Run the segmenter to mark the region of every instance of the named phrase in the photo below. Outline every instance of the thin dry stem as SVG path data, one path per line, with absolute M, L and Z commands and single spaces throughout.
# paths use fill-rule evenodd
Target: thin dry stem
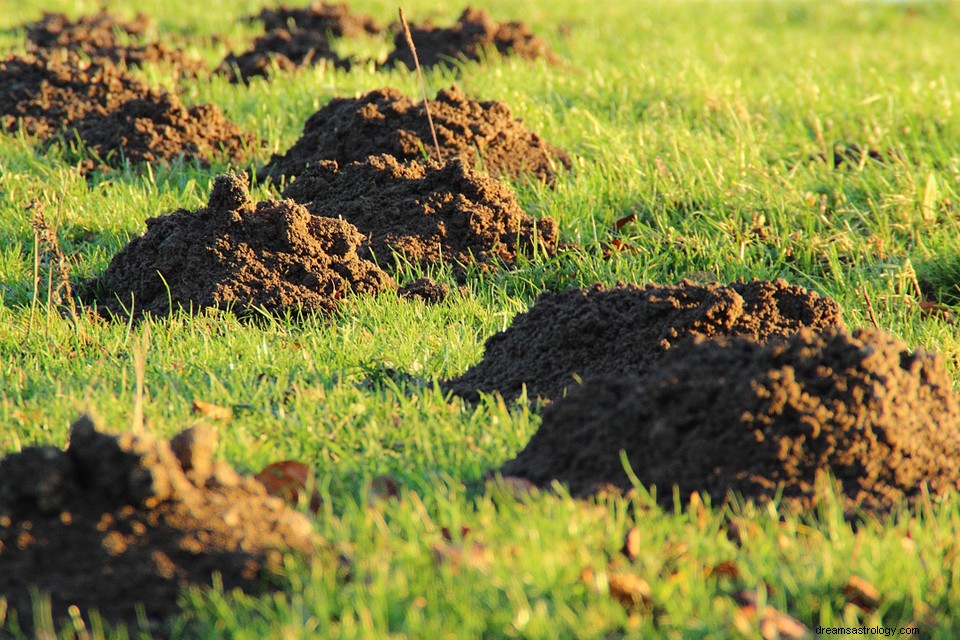
M 429 101 L 423 76 L 417 53 L 409 26 L 404 16 L 402 8 L 398 8 L 399 16 L 406 40 L 412 54 L 416 71 L 418 76 L 424 101 L 424 105 L 431 133 L 435 147 L 438 161 L 442 163 L 443 161 L 441 149 L 438 140 L 429 107 Z
M 866 287 L 862 287 L 862 293 L 865 300 L 868 313 L 870 319 L 872 323 L 877 330 L 882 330 L 876 316 L 872 303 L 867 292 Z

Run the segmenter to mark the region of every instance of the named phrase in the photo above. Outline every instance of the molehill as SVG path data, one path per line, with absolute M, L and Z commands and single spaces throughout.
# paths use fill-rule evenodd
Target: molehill
M 511 191 L 497 180 L 476 172 L 457 158 L 443 164 L 401 163 L 388 154 L 340 166 L 334 161 L 323 161 L 312 165 L 282 193 L 303 205 L 316 216 L 340 217 L 357 227 L 367 238 L 360 255 L 376 258 L 380 264 L 392 264 L 394 253 L 404 255 L 413 263 L 429 264 L 450 263 L 461 275 L 471 262 L 483 267 L 514 264 L 519 253 L 533 254 L 538 251 L 548 255 L 557 251 L 557 223 L 547 216 L 536 220 L 523 212 Z
M 283 155 L 274 155 L 260 173 L 260 179 L 283 177 L 294 178 L 302 174 L 308 166 L 323 160 L 333 160 L 342 165 L 378 154 L 389 154 L 402 161 L 417 160 L 436 155 L 423 101 L 415 102 L 396 89 L 386 88 L 366 93 L 358 98 L 334 98 L 306 121 L 301 138 Z M 524 127 L 521 120 L 514 118 L 508 106 L 501 101 L 479 101 L 469 98 L 457 86 L 440 91 L 428 105 L 444 159 L 459 156 L 469 165 L 481 164 L 491 175 L 513 177 L 530 174 L 547 183 L 553 183 L 558 168 L 571 166 L 570 156 Z
M 585 494 L 609 483 L 624 490 L 632 487 L 619 457 L 622 450 L 642 485 L 656 485 L 659 500 L 670 508 L 675 484 L 684 500 L 694 491 L 710 495 L 717 505 L 732 492 L 763 503 L 783 489 L 783 505 L 790 509 L 813 509 L 820 497 L 816 491 L 818 471 L 830 471 L 839 482 L 845 511 L 886 512 L 903 500 L 916 501 L 925 484 L 933 496 L 960 488 L 960 407 L 948 373 L 937 355 L 912 350 L 897 338 L 876 330 L 847 331 L 833 327 L 820 333 L 807 328 L 786 339 L 762 344 L 746 338 L 696 339 L 682 348 L 669 350 L 648 376 L 596 376 L 571 389 L 567 397 L 545 408 L 542 425 L 523 451 L 500 470 L 544 485 L 556 480 L 568 485 L 574 494 Z
M 329 312 L 335 310 L 341 298 L 353 294 L 373 294 L 396 287 L 392 279 L 375 265 L 356 254 L 364 238 L 353 225 L 343 220 L 313 216 L 303 207 L 288 200 L 253 203 L 245 177 L 228 175 L 216 178 L 207 206 L 196 211 L 182 210 L 147 220 L 147 233 L 131 242 L 115 256 L 101 277 L 87 286 L 87 295 L 94 298 L 109 314 L 125 314 L 132 308 L 137 316 L 145 312 L 164 315 L 177 308 L 228 308 L 242 315 L 257 307 L 272 312 Z
M 225 589 L 239 588 L 253 592 L 263 588 L 263 578 L 281 570 L 284 551 L 313 554 L 316 542 L 310 520 L 271 496 L 256 479 L 239 476 L 228 464 L 212 459 L 217 443 L 215 430 L 194 426 L 167 442 L 142 433 L 113 436 L 102 433 L 90 418 L 84 416 L 72 425 L 68 450 L 49 446 L 31 447 L 0 460 L 0 595 L 18 615 L 19 624 L 29 635 L 33 625 L 30 589 L 49 594 L 53 616 L 58 628 L 71 606 L 77 606 L 89 626 L 89 610 L 96 609 L 105 620 L 138 628 L 137 606 L 142 605 L 150 632 L 164 636 L 164 621 L 179 611 L 177 600 L 180 590 L 191 585 L 210 586 L 213 573 L 220 574 Z
M 608 289 L 599 284 L 589 289 L 542 294 L 528 311 L 515 317 L 508 329 L 487 339 L 483 360 L 444 385 L 465 399 L 477 401 L 479 392 L 499 392 L 507 401 L 518 399 L 525 385 L 530 399 L 554 400 L 560 398 L 567 386 L 597 375 L 643 375 L 657 366 L 666 353 L 687 337 L 746 336 L 760 342 L 794 333 L 804 327 L 819 329 L 842 325 L 839 306 L 832 300 L 779 280 L 700 285 L 685 281 L 677 285 L 618 286 Z

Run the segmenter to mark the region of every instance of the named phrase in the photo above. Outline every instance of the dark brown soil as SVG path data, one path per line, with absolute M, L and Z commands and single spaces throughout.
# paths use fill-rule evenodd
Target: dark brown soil
M 445 384 L 459 396 L 476 401 L 479 393 L 499 392 L 507 401 L 518 399 L 525 384 L 529 399 L 557 400 L 569 384 L 599 375 L 629 376 L 643 375 L 658 367 L 666 352 L 688 336 L 745 336 L 762 342 L 778 336 L 790 335 L 804 327 L 819 329 L 842 324 L 839 306 L 832 300 L 783 281 L 754 281 L 745 283 L 698 285 L 688 281 L 672 286 L 621 286 L 607 290 L 599 284 L 590 289 L 543 294 L 528 311 L 515 317 L 510 328 L 487 339 L 483 359 L 460 376 Z
M 456 158 L 444 164 L 401 163 L 388 154 L 341 166 L 331 160 L 314 164 L 285 190 L 283 195 L 303 204 L 315 215 L 333 217 L 341 216 L 368 237 L 361 255 L 375 257 L 382 264 L 392 263 L 394 253 L 404 255 L 410 262 L 422 264 L 450 263 L 462 274 L 464 265 L 475 263 L 485 267 L 514 264 L 518 252 L 532 254 L 537 249 L 547 254 L 555 253 L 557 245 L 557 224 L 552 218 L 533 219 L 521 210 L 512 192 L 499 181 L 476 172 Z
M 207 167 L 214 158 L 227 160 L 236 165 L 243 164 L 257 144 L 253 135 L 241 131 L 233 122 L 227 120 L 219 107 L 211 104 L 203 104 L 188 108 L 182 105 L 176 95 L 161 91 L 151 90 L 137 97 L 132 97 L 106 115 L 95 113 L 75 122 L 63 135 L 67 141 L 80 140 L 108 166 L 120 166 L 126 161 L 133 165 L 163 161 L 170 162 L 179 158 L 198 161 Z M 90 161 L 85 164 L 85 169 L 100 168 L 96 162 Z
M 445 300 L 449 294 L 449 287 L 441 283 L 437 283 L 429 278 L 421 278 L 413 282 L 398 289 L 398 294 L 401 298 L 410 299 L 417 299 L 427 304 L 437 304 Z
M 343 59 L 334 52 L 325 34 L 320 32 L 296 28 L 291 29 L 281 28 L 274 30 L 256 39 L 251 49 L 238 55 L 231 53 L 219 65 L 216 72 L 227 76 L 235 83 L 246 82 L 257 76 L 267 77 L 272 73 L 274 66 L 286 72 L 327 61 L 338 67 L 349 69 L 351 62 Z
M 175 66 L 194 75 L 203 69 L 203 62 L 186 56 L 182 50 L 171 48 L 162 43 L 156 42 L 122 44 L 116 35 L 121 31 L 134 41 L 144 41 L 152 27 L 152 20 L 144 14 L 139 14 L 129 23 L 104 10 L 97 13 L 71 20 L 64 14 L 46 12 L 41 20 L 25 26 L 29 47 L 41 50 L 68 49 L 94 59 L 102 58 L 127 67 L 141 66 L 148 63 L 163 63 Z
M 131 98 L 149 94 L 151 90 L 146 84 L 122 71 L 109 62 L 83 60 L 76 54 L 67 51 L 43 57 L 31 54 L 10 56 L 0 62 L 0 123 L 5 132 L 23 130 L 28 134 L 47 137 L 87 115 L 96 118 L 104 117 Z
M 147 312 L 164 316 L 173 308 L 229 308 L 243 316 L 256 307 L 275 313 L 330 312 L 337 308 L 339 299 L 350 294 L 373 294 L 395 286 L 391 278 L 373 264 L 356 255 L 363 237 L 352 224 L 338 219 L 311 216 L 305 208 L 290 201 L 265 201 L 255 204 L 251 198 L 245 177 L 229 175 L 217 177 L 207 207 L 195 211 L 179 210 L 171 214 L 147 220 L 146 234 L 133 240 L 115 256 L 101 278 L 88 285 L 88 296 L 96 298 L 110 314 L 126 315 L 123 307 L 135 309 L 135 316 Z
M 334 160 L 342 165 L 374 155 L 389 154 L 401 160 L 417 160 L 436 155 L 423 102 L 415 102 L 394 88 L 374 90 L 357 98 L 335 98 L 308 119 L 301 137 L 283 156 L 274 155 L 260 173 L 261 179 L 269 177 L 298 177 L 310 164 L 325 160 Z M 506 104 L 499 101 L 479 101 L 470 99 L 456 86 L 440 91 L 428 105 L 444 159 L 461 155 L 471 166 L 479 162 L 493 175 L 515 177 L 531 173 L 549 184 L 555 180 L 557 167 L 571 167 L 569 156 L 524 127 L 521 120 L 514 118 Z
M 212 459 L 217 437 L 214 430 L 196 426 L 168 442 L 143 434 L 105 435 L 85 416 L 72 425 L 68 450 L 34 446 L 0 460 L 0 599 L 5 598 L 29 635 L 32 625 L 30 588 L 49 594 L 57 627 L 71 606 L 77 606 L 89 626 L 89 610 L 96 609 L 107 621 L 138 628 L 136 606 L 142 605 L 151 631 L 164 636 L 164 621 L 178 612 L 177 599 L 180 590 L 191 585 L 210 585 L 213 572 L 220 573 L 225 589 L 261 590 L 264 578 L 281 568 L 281 552 L 291 550 L 311 555 L 315 547 L 313 528 L 307 517 L 285 506 L 280 499 L 268 496 L 259 481 L 239 476 L 228 464 Z
M 557 479 L 579 495 L 607 483 L 627 490 L 631 486 L 619 457 L 622 449 L 642 485 L 657 485 L 660 501 L 671 506 L 674 484 L 684 500 L 694 491 L 709 494 L 717 504 L 731 491 L 764 503 L 781 487 L 787 508 L 811 509 L 818 501 L 815 489 L 818 470 L 829 470 L 840 483 L 846 511 L 886 512 L 901 500 L 918 498 L 925 483 L 933 494 L 960 489 L 960 406 L 949 375 L 938 356 L 913 351 L 898 339 L 878 331 L 829 329 L 821 334 L 810 329 L 764 345 L 748 339 L 698 339 L 668 353 L 646 379 L 625 375 L 591 378 L 545 410 L 542 425 L 525 449 L 500 472 L 545 484 Z
M 487 52 L 498 53 L 503 56 L 517 56 L 529 60 L 544 58 L 552 63 L 558 62 L 558 58 L 540 38 L 530 32 L 529 27 L 523 22 L 500 23 L 493 20 L 485 10 L 467 7 L 453 26 L 448 28 L 438 27 L 429 22 L 419 25 L 411 25 L 411 32 L 421 67 L 448 65 L 458 60 L 477 61 L 483 60 Z M 388 57 L 384 65 L 391 66 L 401 63 L 413 70 L 414 62 L 404 34 L 400 32 L 396 34 L 394 41 L 395 49 Z
M 352 13 L 347 4 L 329 4 L 321 2 L 313 2 L 310 6 L 298 9 L 283 5 L 274 9 L 266 8 L 250 19 L 261 21 L 267 31 L 295 26 L 300 29 L 315 31 L 322 34 L 328 33 L 337 37 L 351 37 L 365 34 L 379 34 L 383 29 L 371 16 Z

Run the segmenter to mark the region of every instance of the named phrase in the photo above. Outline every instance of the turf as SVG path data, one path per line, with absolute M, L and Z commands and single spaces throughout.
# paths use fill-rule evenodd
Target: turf
M 503 59 L 462 66 L 457 82 L 473 97 L 505 100 L 530 128 L 578 157 L 553 190 L 532 183 L 513 183 L 526 212 L 558 218 L 563 239 L 584 247 L 557 259 L 525 261 L 509 272 L 474 275 L 443 304 L 431 308 L 392 297 L 350 301 L 332 319 L 239 321 L 226 314 L 182 315 L 132 326 L 63 318 L 52 303 L 51 261 L 36 249 L 28 204 L 36 201 L 54 225 L 75 280 L 94 277 L 151 216 L 204 204 L 214 177 L 228 167 L 181 165 L 80 177 L 68 152 L 41 149 L 23 136 L 0 136 L 0 454 L 36 444 L 64 444 L 71 419 L 92 410 L 114 429 L 130 428 L 139 397 L 149 430 L 169 436 L 191 421 L 195 398 L 234 408 L 234 419 L 221 427 L 221 457 L 246 472 L 286 457 L 310 462 L 321 474 L 325 506 L 315 527 L 342 558 L 303 566 L 292 559 L 284 590 L 257 598 L 212 590 L 187 593 L 178 637 L 281 638 L 470 637 L 763 637 L 763 625 L 732 597 L 744 589 L 808 626 L 909 627 L 932 639 L 960 636 L 960 503 L 955 495 L 852 528 L 835 505 L 797 519 L 746 506 L 661 510 L 640 490 L 633 497 L 575 501 L 559 491 L 519 496 L 484 479 L 525 444 L 540 422 L 536 410 L 490 397 L 474 408 L 444 395 L 433 381 L 458 374 L 481 357 L 484 338 L 504 327 L 542 291 L 601 282 L 727 281 L 741 277 L 784 278 L 837 299 L 849 327 L 869 324 L 868 299 L 879 325 L 916 346 L 940 351 L 955 373 L 960 344 L 949 306 L 959 302 L 960 78 L 960 4 L 953 2 L 592 2 L 535 2 L 475 1 L 499 19 L 524 19 L 566 61 L 561 67 Z M 348 72 L 317 68 L 237 87 L 219 78 L 182 85 L 185 102 L 211 101 L 265 142 L 255 164 L 293 144 L 306 117 L 331 98 L 390 85 L 416 96 L 414 74 L 361 67 Z M 199 3 L 174 0 L 148 7 L 161 29 L 212 64 L 227 52 L 219 33 L 241 49 L 258 31 L 236 19 L 261 7 L 255 0 Z M 0 16 L 0 50 L 23 50 L 20 23 L 38 18 L 42 9 L 75 15 L 96 10 L 99 1 L 48 1 L 7 5 Z M 626 608 L 610 595 L 610 572 L 633 573 L 648 582 L 650 604 Z M 876 609 L 851 606 L 843 588 L 854 574 L 877 586 L 882 598 Z M 889 160 L 861 158 L 835 169 L 836 142 L 894 151 Z M 378 0 L 356 0 L 350 5 L 389 23 L 397 6 Z M 63 629 L 62 637 L 126 637 L 126 631 L 96 624 L 93 629 Z M 401 486 L 399 498 L 378 499 L 370 484 L 386 474 Z M 387 40 L 371 37 L 344 47 L 364 54 L 386 55 Z M 441 5 L 415 0 L 403 8 L 412 21 L 429 15 Z M 640 553 L 630 560 L 619 551 L 630 528 L 638 529 Z M 450 70 L 425 74 L 432 92 L 455 81 Z M 174 86 L 170 69 L 138 71 L 152 81 Z M 16 635 L 15 620 L 0 607 L 0 628 Z M 106 6 L 131 16 L 136 3 L 114 1 Z M 943 302 L 948 313 L 926 313 L 920 302 Z M 627 248 L 606 255 L 604 244 L 614 236 Z M 636 219 L 614 233 L 612 223 L 632 213 Z M 453 22 L 459 7 L 445 8 L 438 20 Z M 136 383 L 137 361 L 144 361 L 142 394 Z M 449 272 L 432 275 L 455 285 Z

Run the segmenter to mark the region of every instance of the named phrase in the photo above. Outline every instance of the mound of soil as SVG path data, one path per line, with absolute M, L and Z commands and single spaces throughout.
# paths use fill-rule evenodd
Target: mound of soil
M 247 159 L 256 142 L 255 136 L 242 131 L 232 122 L 227 120 L 219 107 L 211 104 L 202 104 L 188 108 L 182 105 L 176 95 L 161 91 L 150 90 L 135 98 L 131 98 L 107 114 L 93 113 L 75 122 L 63 135 L 66 141 L 79 140 L 109 166 L 120 166 L 125 160 L 133 165 L 160 161 L 169 162 L 179 158 L 198 161 L 206 167 L 214 157 L 228 160 L 234 164 L 241 164 Z M 92 160 L 85 163 L 83 168 L 88 170 L 99 167 Z
M 672 505 L 672 486 L 677 485 L 684 499 L 693 491 L 709 494 L 719 504 L 730 491 L 764 503 L 781 487 L 787 508 L 808 509 L 816 505 L 816 472 L 827 469 L 838 479 L 848 514 L 859 508 L 878 513 L 919 496 L 925 483 L 934 494 L 960 489 L 960 401 L 952 389 L 952 380 L 938 356 L 913 351 L 897 338 L 875 330 L 846 331 L 834 328 L 821 333 L 804 329 L 788 339 L 763 344 L 747 339 L 696 340 L 667 354 L 647 378 L 612 376 L 590 379 L 545 410 L 542 425 L 524 450 L 500 469 L 503 474 L 527 478 L 540 485 L 559 479 L 579 495 L 607 483 L 626 489 L 631 486 L 620 460 L 621 449 L 643 485 L 656 485 L 663 504 Z
M 177 613 L 178 591 L 192 585 L 210 585 L 213 572 L 221 574 L 225 590 L 240 588 L 251 592 L 263 587 L 261 578 L 280 568 L 282 551 L 312 554 L 316 545 L 312 526 L 305 516 L 289 508 L 278 498 L 270 497 L 258 480 L 239 476 L 228 464 L 212 459 L 217 434 L 210 428 L 193 427 L 168 442 L 143 434 L 106 435 L 86 416 L 73 424 L 67 451 L 48 446 L 29 448 L 0 460 L 0 597 L 18 614 L 19 622 L 29 635 L 32 625 L 30 589 L 49 594 L 55 621 L 64 620 L 69 606 L 77 606 L 89 625 L 88 611 L 95 608 L 107 621 L 139 627 L 136 607 L 141 604 L 152 632 L 163 634 L 164 620 Z
M 819 329 L 842 325 L 839 306 L 832 300 L 779 280 L 740 282 L 729 285 L 698 285 L 688 281 L 669 286 L 619 286 L 608 290 L 599 284 L 590 289 L 542 294 L 528 311 L 516 316 L 508 329 L 487 339 L 483 359 L 460 376 L 444 384 L 456 394 L 475 402 L 481 393 L 499 392 L 507 401 L 518 399 L 525 385 L 530 399 L 556 400 L 570 384 L 599 375 L 644 375 L 659 365 L 666 352 L 689 336 L 744 336 L 760 342 L 794 333 L 804 327 Z
M 363 238 L 354 226 L 342 220 L 312 216 L 305 208 L 290 201 L 265 201 L 253 204 L 245 176 L 227 175 L 216 178 L 207 207 L 194 211 L 180 210 L 168 215 L 146 220 L 147 232 L 120 251 L 99 279 L 87 285 L 87 296 L 99 301 L 109 314 L 125 315 L 130 308 L 137 315 L 147 312 L 164 316 L 173 308 L 229 308 L 242 315 L 257 307 L 273 312 L 329 312 L 335 310 L 341 297 L 351 294 L 373 294 L 396 287 L 391 278 L 374 264 L 360 258 L 356 252 Z
M 499 23 L 493 20 L 485 10 L 467 7 L 452 27 L 446 28 L 437 27 L 429 21 L 420 25 L 411 25 L 411 33 L 421 67 L 430 67 L 438 65 L 448 65 L 457 60 L 481 61 L 487 52 L 496 52 L 503 56 L 517 56 L 526 59 L 544 58 L 553 64 L 560 61 L 545 42 L 531 32 L 524 22 Z M 401 63 L 414 70 L 414 61 L 404 34 L 400 32 L 394 38 L 394 51 L 390 53 L 385 63 L 386 67 Z
M 232 53 L 227 56 L 216 69 L 217 73 L 228 76 L 233 83 L 247 82 L 257 76 L 268 77 L 275 67 L 285 72 L 320 63 L 325 60 L 341 68 L 349 69 L 351 65 L 349 61 L 342 58 L 334 52 L 325 34 L 321 32 L 297 28 L 292 29 L 280 28 L 272 31 L 256 39 L 251 49 L 238 55 Z
M 272 177 L 298 177 L 310 164 L 325 160 L 334 160 L 342 165 L 380 154 L 390 154 L 401 160 L 417 160 L 435 153 L 424 102 L 415 102 L 397 90 L 386 88 L 372 91 L 357 98 L 335 98 L 308 119 L 301 137 L 283 156 L 274 155 L 260 173 L 261 179 Z M 478 101 L 470 99 L 456 86 L 438 92 L 435 99 L 429 102 L 430 112 L 444 159 L 461 155 L 470 166 L 480 162 L 493 175 L 515 177 L 529 173 L 550 184 L 555 180 L 557 166 L 571 167 L 570 156 L 524 127 L 521 120 L 514 118 L 506 104 L 499 101 Z
M 512 192 L 499 181 L 475 172 L 458 158 L 443 164 L 400 163 L 393 156 L 381 155 L 340 167 L 333 161 L 322 161 L 312 165 L 284 191 L 283 196 L 304 204 L 315 216 L 342 217 L 368 237 L 361 255 L 375 257 L 383 264 L 393 262 L 395 252 L 413 263 L 426 264 L 450 263 L 462 274 L 464 265 L 474 263 L 487 267 L 499 264 L 513 265 L 519 252 L 531 254 L 538 250 L 551 255 L 557 251 L 557 223 L 549 217 L 534 219 L 521 210 Z
M 46 137 L 84 117 L 101 118 L 127 101 L 150 93 L 150 87 L 106 61 L 88 61 L 73 53 L 63 52 L 46 56 L 39 56 L 31 54 L 11 56 L 0 62 L 0 124 L 5 132 L 23 130 L 28 134 Z
M 383 29 L 371 16 L 352 13 L 346 3 L 332 4 L 314 1 L 308 8 L 293 8 L 283 5 L 274 9 L 268 8 L 264 9 L 257 15 L 249 19 L 261 21 L 267 31 L 293 26 L 323 34 L 329 33 L 337 37 L 351 37 L 365 34 L 379 34 Z
M 182 50 L 173 49 L 162 43 L 150 42 L 143 44 L 122 44 L 118 39 L 118 33 L 125 33 L 129 39 L 144 40 L 152 26 L 152 21 L 144 14 L 139 14 L 129 23 L 104 10 L 71 21 L 65 14 L 45 12 L 41 20 L 24 26 L 29 46 L 42 50 L 67 49 L 81 53 L 90 58 L 104 58 L 114 63 L 130 67 L 159 62 L 172 65 L 195 74 L 204 68 L 201 61 L 187 57 Z

